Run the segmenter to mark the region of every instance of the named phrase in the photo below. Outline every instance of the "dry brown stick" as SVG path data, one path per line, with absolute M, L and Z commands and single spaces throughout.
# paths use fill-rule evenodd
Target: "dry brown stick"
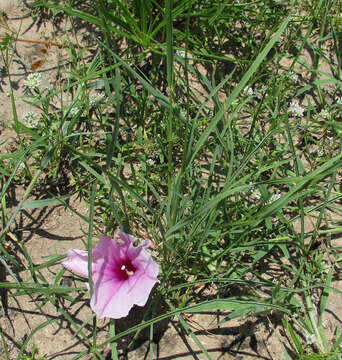
M 36 40 L 24 39 L 20 38 L 16 37 L 18 38 L 14 38 L 16 42 L 17 41 L 29 43 L 31 43 L 45 45 L 46 47 L 55 46 L 61 48 L 65 48 L 70 46 L 66 44 L 61 44 L 54 42 L 50 41 Z M 0 34 L 0 37 L 4 38 L 7 35 L 4 35 Z

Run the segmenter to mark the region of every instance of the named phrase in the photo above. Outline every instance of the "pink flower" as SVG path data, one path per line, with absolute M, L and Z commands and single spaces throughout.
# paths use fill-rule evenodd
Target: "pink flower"
M 90 304 L 91 308 L 100 318 L 107 317 L 116 319 L 127 316 L 134 304 L 144 306 L 155 283 L 158 282 L 157 276 L 159 272 L 159 267 L 146 250 L 150 244 L 149 239 L 136 246 L 132 245 L 137 239 L 131 235 L 125 233 L 119 229 L 115 231 L 114 238 L 112 239 L 105 235 L 100 235 L 100 241 L 96 247 L 92 250 L 92 267 L 93 293 Z M 70 270 L 83 276 L 88 277 L 88 252 L 83 250 L 72 249 L 68 251 L 68 256 L 63 262 L 63 266 Z

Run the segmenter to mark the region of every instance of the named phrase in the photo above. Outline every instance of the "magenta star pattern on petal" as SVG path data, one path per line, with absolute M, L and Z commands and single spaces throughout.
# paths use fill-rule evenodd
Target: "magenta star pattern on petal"
M 132 245 L 137 239 L 131 235 L 127 234 L 120 230 L 116 230 L 113 239 L 105 235 L 100 236 L 100 241 L 96 247 L 92 250 L 92 266 L 93 292 L 90 303 L 91 308 L 100 318 L 107 317 L 117 319 L 127 316 L 131 308 L 135 305 L 144 306 L 155 283 L 158 282 L 159 265 L 153 260 L 147 249 L 151 243 L 148 239 L 137 246 Z M 80 275 L 88 277 L 88 255 L 87 251 L 73 249 L 68 251 L 68 256 L 62 263 L 64 267 Z

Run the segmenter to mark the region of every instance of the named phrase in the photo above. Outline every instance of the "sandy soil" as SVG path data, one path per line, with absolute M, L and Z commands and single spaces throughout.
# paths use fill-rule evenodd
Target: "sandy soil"
M 80 352 L 88 348 L 88 344 L 64 318 L 58 307 L 43 303 L 39 296 L 34 294 L 18 297 L 8 297 L 7 309 L 1 308 L 0 326 L 6 341 L 11 360 L 17 356 L 19 343 L 24 341 L 37 326 L 46 323 L 44 327 L 36 331 L 29 341 L 29 348 L 38 347 L 40 356 L 44 356 L 48 359 L 70 359 Z M 245 321 L 230 321 L 217 329 L 216 322 L 223 319 L 223 314 L 197 314 L 192 316 L 184 316 L 189 326 L 193 328 L 212 359 L 262 359 L 277 360 L 282 358 L 282 349 L 279 340 L 286 340 L 277 323 L 273 324 L 262 318 L 252 318 Z M 17 254 L 18 259 L 22 258 L 24 249 L 29 252 L 34 265 L 42 263 L 47 256 L 65 254 L 69 248 L 84 248 L 83 242 L 87 231 L 87 223 L 67 208 L 60 206 L 21 211 L 11 227 L 6 246 Z M 24 90 L 23 83 L 28 74 L 30 66 L 41 59 L 45 62 L 39 70 L 49 82 L 54 83 L 59 63 L 66 55 L 65 51 L 57 48 L 49 48 L 48 54 L 43 56 L 41 51 L 46 45 L 18 41 L 11 62 L 11 80 L 14 91 L 19 118 L 32 108 L 22 100 Z M 206 359 L 192 339 L 182 331 L 176 318 L 158 326 L 153 358 L 166 360 L 177 359 Z M 21 39 L 49 41 L 56 38 L 56 32 L 50 22 L 40 26 L 29 16 L 30 12 L 19 0 L 1 0 L 0 11 L 7 15 L 9 26 L 17 31 Z M 16 133 L 9 129 L 13 121 L 12 109 L 8 95 L 10 78 L 4 69 L 4 65 L 0 62 L 1 69 L 0 98 L 0 145 L 0 151 L 4 153 L 14 151 L 16 142 Z M 88 303 L 88 293 L 82 295 L 85 301 L 72 306 L 65 304 L 58 305 L 79 325 L 86 322 L 83 331 L 87 338 L 91 332 L 92 326 L 91 313 Z M 332 338 L 337 324 L 342 322 L 342 305 L 339 294 L 332 292 L 328 304 L 328 310 L 324 317 L 324 327 Z M 139 347 L 123 356 L 128 359 L 145 359 L 149 348 L 146 334 L 142 335 Z M 11 188 L 9 196 L 10 202 L 9 212 L 13 211 L 25 192 L 25 185 Z M 135 308 L 130 317 L 117 324 L 119 329 L 125 329 L 130 324 L 135 323 L 144 310 Z M 46 280 L 52 282 L 63 266 L 57 265 L 40 271 Z M 98 342 L 108 339 L 108 321 L 98 321 Z M 87 206 L 74 196 L 70 201 L 70 206 L 87 217 Z M 70 285 L 79 285 L 69 273 L 63 281 Z M 17 275 L 22 279 L 27 279 L 30 275 L 28 269 L 22 271 Z M 11 277 L 3 272 L 1 280 L 12 281 Z M 334 286 L 342 291 L 342 281 L 335 281 Z M 39 199 L 43 194 L 36 194 L 29 199 Z M 4 349 L 0 349 L 0 358 L 4 358 Z M 104 353 L 110 359 L 108 349 L 104 349 Z M 127 342 L 126 338 L 121 345 L 122 350 Z M 4 34 L 5 30 L 0 28 L 0 34 Z

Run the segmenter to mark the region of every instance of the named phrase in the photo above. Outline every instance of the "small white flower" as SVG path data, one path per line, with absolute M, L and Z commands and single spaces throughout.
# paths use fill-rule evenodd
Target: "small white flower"
M 290 115 L 298 117 L 302 117 L 304 112 L 304 109 L 299 105 L 298 101 L 295 100 L 291 102 L 288 108 L 288 113 L 289 111 Z
M 176 55 L 178 55 L 180 57 L 185 58 L 186 53 L 185 52 L 184 50 L 176 50 Z
M 338 105 L 342 105 L 342 96 L 340 97 L 336 100 L 336 102 Z
M 298 80 L 298 75 L 293 71 L 292 70 L 289 74 L 289 79 L 294 82 L 297 82 Z
M 319 114 L 319 116 L 323 118 L 323 119 L 327 119 L 329 117 L 329 113 L 328 110 L 324 109 L 322 109 Z
M 22 120 L 25 125 L 30 128 L 34 128 L 38 126 L 39 122 L 39 116 L 36 112 L 32 111 L 29 111 L 22 116 Z
M 38 89 L 42 83 L 43 79 L 42 75 L 39 73 L 31 73 L 33 74 L 29 74 L 27 78 L 24 82 L 24 85 L 31 89 L 31 90 Z
M 248 96 L 252 96 L 254 93 L 252 88 L 248 86 L 247 86 L 243 89 L 243 93 Z
M 261 193 L 259 189 L 257 188 L 250 194 L 252 195 L 250 195 L 252 199 L 256 200 L 260 200 L 261 198 Z
M 180 114 L 182 118 L 186 118 L 186 113 L 182 110 L 180 110 Z
M 77 106 L 74 106 L 70 111 L 69 113 L 71 117 L 72 115 L 72 117 L 75 116 L 80 110 L 81 109 Z
M 264 97 L 267 92 L 268 88 L 267 86 L 264 86 L 259 89 L 254 91 L 254 96 L 255 94 L 260 101 L 263 97 Z
M 260 190 L 256 187 L 255 186 L 251 181 L 249 184 L 249 189 L 250 197 L 254 200 L 260 200 L 261 198 L 261 194 Z
M 89 105 L 90 107 L 94 107 L 104 102 L 105 95 L 98 93 L 95 94 L 93 94 L 89 95 Z
M 281 194 L 279 193 L 275 193 L 277 194 L 272 194 L 272 195 L 268 201 L 269 205 L 270 204 L 273 202 L 277 201 L 281 196 Z
M 315 339 L 315 335 L 311 333 L 312 334 L 307 334 L 306 337 L 306 342 L 309 346 L 310 345 L 314 343 L 316 338 Z
M 325 261 L 323 259 L 322 266 L 322 271 L 327 274 L 328 272 L 329 274 L 330 269 L 330 265 Z
M 152 159 L 147 159 L 146 163 L 151 166 L 153 166 L 155 163 L 156 162 Z
M 321 157 L 325 154 L 324 153 L 323 149 L 319 149 L 317 152 L 317 154 L 320 158 Z
M 255 187 L 256 186 L 252 183 L 254 182 L 249 182 L 249 187 L 248 191 L 250 192 L 254 191 Z
M 25 168 L 25 164 L 22 162 L 21 162 L 18 167 L 17 169 L 17 173 L 21 173 Z

